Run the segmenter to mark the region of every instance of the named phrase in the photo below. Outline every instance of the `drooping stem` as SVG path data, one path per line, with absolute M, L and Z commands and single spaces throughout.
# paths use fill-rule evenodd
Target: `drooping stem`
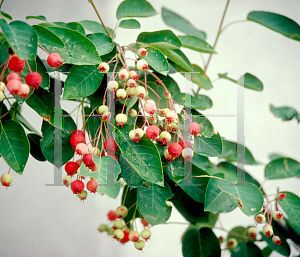
M 220 34 L 224 32 L 225 29 L 234 24 L 245 22 L 249 21 L 247 20 L 239 20 L 231 22 L 226 25 L 221 29 Z
M 2 5 L 4 1 L 5 0 L 1 0 L 0 7 L 1 10 Z

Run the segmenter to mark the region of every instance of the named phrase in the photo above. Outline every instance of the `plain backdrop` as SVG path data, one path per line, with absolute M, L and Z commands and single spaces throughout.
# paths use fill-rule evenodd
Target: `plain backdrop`
M 29 257 L 78 256 L 168 256 L 181 257 L 181 236 L 188 225 L 160 225 L 152 228 L 152 237 L 145 247 L 143 253 L 136 250 L 131 242 L 123 245 L 115 241 L 104 233 L 100 234 L 97 230 L 98 224 L 108 222 L 106 215 L 108 211 L 120 205 L 120 198 L 114 200 L 106 196 L 92 195 L 83 203 L 65 187 L 52 187 L 44 185 L 53 183 L 53 167 L 49 162 L 41 163 L 30 157 L 22 176 L 12 171 L 13 185 L 7 191 L 4 187 L 0 187 L 0 255 L 6 257 L 25 256 Z M 216 49 L 218 54 L 213 56 L 207 73 L 211 80 L 215 80 L 218 74 L 229 71 L 232 78 L 236 79 L 247 71 L 258 77 L 265 84 L 262 93 L 245 89 L 245 142 L 256 160 L 263 165 L 252 166 L 246 165 L 246 169 L 261 183 L 264 179 L 264 165 L 269 162 L 268 154 L 276 152 L 299 161 L 299 126 L 295 120 L 283 122 L 269 111 L 269 105 L 280 106 L 290 106 L 300 111 L 299 91 L 300 52 L 298 42 L 285 37 L 253 22 L 245 22 L 229 26 L 220 37 Z M 159 14 L 150 18 L 139 18 L 142 30 L 117 29 L 116 41 L 122 44 L 134 43 L 140 31 L 151 31 L 171 28 L 165 25 L 161 17 L 161 8 L 165 7 L 185 17 L 196 27 L 207 32 L 207 42 L 213 45 L 226 1 L 222 0 L 186 0 L 182 1 L 168 0 L 151 0 L 150 2 Z M 13 19 L 25 21 L 26 15 L 43 15 L 51 22 L 58 21 L 67 22 L 85 20 L 99 20 L 87 0 L 64 1 L 60 0 L 47 1 L 43 0 L 20 1 L 14 0 L 5 0 L 2 7 L 3 11 L 12 15 Z M 253 1 L 231 0 L 223 25 L 236 20 L 245 20 L 249 12 L 255 10 L 270 11 L 284 15 L 300 23 L 300 4 L 298 0 L 277 0 Z M 213 89 L 201 92 L 213 99 L 213 108 L 202 113 L 207 114 L 235 115 L 237 111 L 237 102 L 236 85 L 226 80 L 216 80 Z M 235 117 L 219 116 L 210 118 L 216 130 L 226 139 L 236 140 L 237 127 Z M 116 10 L 121 1 L 117 0 L 110 1 L 94 0 L 103 20 L 107 26 L 113 28 L 116 23 Z M 277 187 L 299 194 L 299 177 L 290 179 L 267 181 L 263 186 L 268 195 L 276 193 Z M 247 217 L 237 209 L 233 212 L 221 215 L 221 220 L 224 227 L 230 229 L 236 226 L 254 225 L 253 217 Z M 22 113 L 39 131 L 42 119 L 24 104 Z M 199 53 L 184 49 L 191 62 L 203 66 Z M 174 208 L 169 222 L 186 222 Z M 0 158 L 1 173 L 5 173 L 9 170 L 6 163 Z M 174 75 L 182 87 L 185 83 L 180 75 Z M 215 229 L 216 235 L 227 236 L 225 232 Z M 72 106 L 63 102 L 63 107 L 70 111 Z M 293 247 L 291 256 L 300 254 Z M 272 257 L 281 256 L 277 253 L 273 252 Z M 30 20 L 31 25 L 38 21 Z M 175 34 L 183 35 L 174 29 Z M 203 54 L 206 61 L 209 55 Z M 229 256 L 228 252 L 222 256 Z

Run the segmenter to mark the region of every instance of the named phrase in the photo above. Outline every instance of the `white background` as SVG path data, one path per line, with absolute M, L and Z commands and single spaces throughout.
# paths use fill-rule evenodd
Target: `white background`
M 130 243 L 122 245 L 104 234 L 100 234 L 97 230 L 98 224 L 107 222 L 107 211 L 116 208 L 120 203 L 120 199 L 113 200 L 106 196 L 92 195 L 82 204 L 66 187 L 48 187 L 44 185 L 53 183 L 53 166 L 48 163 L 40 163 L 30 157 L 22 176 L 12 172 L 13 186 L 6 191 L 4 187 L 0 187 L 0 250 L 1 256 L 66 256 L 142 256 Z M 281 106 L 290 106 L 300 111 L 299 92 L 299 82 L 300 58 L 299 43 L 252 22 L 244 22 L 230 27 L 222 34 L 216 48 L 218 55 L 213 56 L 208 71 L 208 76 L 213 80 L 217 78 L 217 73 L 231 71 L 232 77 L 236 79 L 246 71 L 258 77 L 264 84 L 263 92 L 245 90 L 245 130 L 246 146 L 250 149 L 257 161 L 263 165 L 245 167 L 258 181 L 263 182 L 264 164 L 269 163 L 268 154 L 276 152 L 299 161 L 299 127 L 296 121 L 283 122 L 270 113 L 268 105 Z M 183 1 L 167 0 L 151 0 L 150 2 L 159 14 L 150 18 L 140 18 L 143 32 L 169 28 L 161 19 L 161 10 L 163 6 L 190 20 L 193 25 L 207 33 L 207 43 L 213 44 L 226 1 L 188 0 Z M 87 0 L 59 1 L 32 0 L 28 1 L 5 0 L 1 9 L 13 16 L 14 20 L 25 20 L 26 15 L 45 15 L 48 21 L 57 21 L 70 22 L 90 19 L 97 21 L 96 15 Z M 237 20 L 244 20 L 250 11 L 259 10 L 275 12 L 286 16 L 300 23 L 300 4 L 298 0 L 248 1 L 231 0 L 224 24 Z M 144 249 L 145 256 L 182 256 L 180 239 L 187 225 L 159 225 L 151 229 L 153 236 Z M 236 114 L 236 85 L 223 79 L 213 83 L 214 89 L 202 93 L 212 97 L 214 107 L 203 114 Z M 114 28 L 116 21 L 116 9 L 121 1 L 112 1 L 94 0 L 106 26 Z M 210 118 L 217 132 L 229 140 L 236 140 L 236 119 L 225 117 Z M 299 179 L 290 179 L 269 181 L 264 184 L 265 191 L 269 194 L 275 194 L 277 187 L 299 194 Z M 254 224 L 252 217 L 246 217 L 237 209 L 231 213 L 221 215 L 222 223 L 227 229 L 240 225 L 245 226 Z M 140 31 L 118 29 L 116 40 L 123 45 L 134 42 Z M 23 114 L 39 131 L 42 118 L 24 105 Z M 200 54 L 184 49 L 191 62 L 202 65 Z M 186 222 L 174 208 L 169 221 Z M 1 173 L 6 173 L 9 168 L 1 158 L 0 163 Z M 215 230 L 215 234 L 226 236 L 225 232 Z M 183 34 L 173 30 L 178 36 Z M 279 256 L 276 252 L 270 256 Z M 300 254 L 293 250 L 294 255 Z

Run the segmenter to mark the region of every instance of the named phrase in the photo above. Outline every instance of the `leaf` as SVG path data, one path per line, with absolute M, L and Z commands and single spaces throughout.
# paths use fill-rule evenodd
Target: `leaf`
M 290 192 L 285 191 L 279 193 L 286 193 L 286 195 L 284 199 L 282 200 L 278 200 L 279 205 L 280 205 L 283 210 L 287 215 L 289 218 L 289 220 L 293 222 L 299 229 L 300 227 L 300 198 L 296 195 Z
M 202 136 L 195 136 L 194 139 L 194 151 L 199 154 L 209 157 L 217 157 L 221 156 L 222 152 L 222 140 L 219 134 L 219 133 L 215 134 L 214 134 L 209 138 Z
M 217 53 L 212 46 L 211 46 L 205 41 L 194 36 L 189 36 L 189 35 L 187 36 L 179 36 L 177 37 L 181 40 L 182 44 L 183 47 L 196 51 L 204 53 L 216 54 Z
M 161 51 L 152 47 L 149 47 L 148 50 L 147 57 L 146 55 L 143 59 L 147 61 L 149 65 L 159 73 L 163 75 L 167 76 L 167 75 L 169 71 L 169 65 L 167 60 Z
M 263 249 L 262 248 L 262 252 L 261 250 L 263 257 L 269 257 L 270 255 L 273 251 L 272 249 L 267 246 Z
M 257 91 L 262 91 L 263 89 L 263 85 L 261 81 L 256 77 L 253 75 L 249 73 L 245 73 L 244 75 L 240 77 L 238 81 L 230 78 L 226 75 L 229 73 L 220 74 L 220 73 L 218 74 L 219 78 L 220 78 L 229 80 L 237 84 L 245 87 L 246 88 L 251 89 Z
M 91 140 L 94 140 L 97 136 L 97 135 L 100 131 L 98 130 L 100 126 L 100 119 L 99 115 L 95 115 L 91 108 L 85 107 L 84 109 L 86 114 L 88 114 L 91 116 L 86 116 L 86 126 L 88 133 L 90 136 Z M 93 147 L 95 145 L 97 140 L 92 143 Z
M 190 72 L 194 71 L 193 70 L 192 66 L 189 60 L 181 50 L 177 49 L 169 49 L 159 48 L 159 49 L 166 57 L 179 66 L 185 71 Z
M 54 24 L 58 25 L 60 27 L 70 29 L 76 31 L 77 31 L 83 35 L 85 35 L 85 30 L 84 28 L 80 23 L 76 22 L 71 22 L 67 23 L 61 22 L 54 22 Z
M 277 159 L 273 160 L 267 164 L 264 171 L 265 177 L 267 179 L 280 179 L 294 177 L 299 175 L 300 173 L 300 166 L 299 162 L 290 158 L 282 157 Z
M 299 124 L 299 122 L 300 116 L 299 118 L 298 113 L 294 108 L 288 107 L 274 107 L 271 103 L 270 106 L 270 111 L 275 115 L 273 116 L 278 117 L 282 119 L 282 121 L 287 121 L 291 120 L 295 117 L 298 121 Z
M 126 224 L 130 222 L 132 219 L 141 217 L 140 214 L 140 212 L 137 206 L 137 189 L 133 188 L 131 188 L 127 185 L 125 185 L 123 190 L 122 199 L 122 205 L 128 208 L 128 213 L 124 219 L 124 221 Z
M 199 168 L 205 170 L 214 166 L 213 163 L 210 162 L 208 158 L 209 157 L 206 157 L 195 152 L 194 151 L 194 155 L 192 159 L 191 160 L 192 163 Z
M 26 23 L 21 21 L 14 21 L 7 25 L 6 20 L 0 19 L 0 25 L 6 39 L 14 53 L 21 59 L 25 59 L 32 60 L 36 58 L 37 52 L 38 39 L 36 31 L 32 27 Z
M 95 21 L 85 20 L 81 21 L 79 21 L 80 24 L 88 30 L 94 33 L 99 33 L 97 32 L 104 33 L 106 36 L 107 34 L 104 27 L 103 26 L 103 25 Z M 114 31 L 111 29 L 112 28 L 106 27 L 109 33 L 111 34 Z
M 0 153 L 3 158 L 8 165 L 17 173 L 22 174 L 23 172 L 29 156 L 30 148 L 29 142 L 26 135 L 24 130 L 21 125 L 17 122 L 13 120 L 7 120 L 2 122 L 0 119 Z
M 40 15 L 38 16 L 26 16 L 26 20 L 31 19 L 36 19 L 44 21 L 47 21 L 45 16 Z
M 163 20 L 167 25 L 172 27 L 188 35 L 194 36 L 205 41 L 206 35 L 204 32 L 197 29 L 188 21 L 182 17 L 175 13 L 171 11 L 164 7 L 162 9 L 162 16 Z
M 116 128 L 115 135 L 115 139 L 121 151 L 124 158 L 131 166 L 141 177 L 147 181 L 158 185 L 163 187 L 163 174 L 161 160 L 157 149 L 153 142 L 144 135 L 142 139 L 137 143 L 131 141 L 128 135 L 129 131 L 133 129 L 132 125 L 127 124 L 122 128 Z
M 242 145 L 231 141 L 225 140 L 223 138 L 223 144 L 222 157 L 231 162 L 233 161 L 246 164 L 253 165 L 257 163 L 251 153 L 247 147 L 244 147 L 244 151 L 242 153 L 241 151 L 237 152 L 237 148 L 243 147 Z
M 206 90 L 213 88 L 213 87 L 210 80 L 202 68 L 195 64 L 192 64 L 192 68 L 194 72 L 192 73 L 191 74 L 191 78 L 193 83 L 197 84 L 200 88 L 202 88 Z M 188 79 L 186 75 L 185 73 L 184 76 Z
M 237 226 L 230 230 L 229 234 L 228 232 L 227 240 L 228 240 L 232 238 L 234 238 L 238 241 L 242 240 L 241 239 L 241 237 L 243 237 L 247 236 L 247 229 L 245 227 L 239 226 Z
M 159 49 L 159 50 L 164 49 L 179 49 L 182 45 L 182 44 L 179 38 L 170 30 L 158 30 L 160 31 L 148 32 L 143 32 L 138 35 L 136 42 L 139 43 L 144 43 Z
M 254 257 L 252 256 L 259 257 L 263 257 L 263 255 L 259 247 L 253 243 L 249 242 L 239 242 L 237 247 L 231 251 L 231 257 Z
M 46 159 L 43 154 L 41 149 L 40 142 L 40 141 L 42 138 L 41 136 L 33 133 L 31 133 L 27 135 L 30 145 L 30 154 L 37 160 L 42 162 L 47 160 Z
M 221 256 L 221 251 L 220 244 L 218 239 L 212 230 L 212 229 L 204 227 L 205 228 L 195 229 L 191 229 L 187 231 L 183 238 L 182 243 L 182 252 L 184 257 L 216 257 Z
M 0 11 L 0 12 L 3 16 L 9 20 L 12 20 L 12 17 L 8 14 L 4 12 L 1 10 Z
M 90 102 L 91 108 L 94 109 L 99 106 L 102 105 L 103 101 L 103 97 L 105 93 L 107 87 L 107 83 L 109 79 L 107 75 L 105 73 L 99 87 L 98 88 L 95 92 L 87 97 L 87 98 Z
M 251 183 L 244 183 L 247 185 L 234 185 L 231 181 L 227 180 L 220 180 L 218 183 L 219 188 L 233 197 L 235 202 L 238 204 L 240 202 L 242 205 L 241 211 L 246 215 L 249 216 L 253 215 L 257 213 L 257 210 L 260 210 L 263 204 L 263 197 L 261 192 L 258 187 Z
M 128 117 L 128 113 L 131 108 L 135 105 L 138 99 L 138 98 L 137 96 L 133 96 L 129 101 L 127 101 L 128 103 L 126 107 L 126 114 Z
M 96 171 L 91 171 L 87 169 L 83 163 L 81 164 L 80 169 L 80 176 L 88 177 L 92 177 L 97 181 L 99 186 L 98 185 L 97 192 L 100 193 L 105 193 L 106 195 L 115 199 L 118 195 L 120 190 L 121 185 L 120 182 L 116 181 L 117 176 L 121 171 L 120 167 L 117 161 L 113 157 L 109 156 L 104 156 L 100 158 L 99 156 L 95 155 L 93 155 L 93 159 L 94 163 L 98 166 L 98 170 Z
M 130 29 L 140 29 L 141 25 L 140 24 L 137 20 L 133 19 L 126 19 L 128 20 L 123 20 L 119 23 L 119 27 L 121 28 Z
M 260 11 L 251 11 L 247 16 L 247 20 L 253 21 L 258 23 L 287 37 L 295 40 L 300 41 L 300 26 L 296 22 L 289 18 L 285 16 L 278 14 L 270 12 Z
M 150 3 L 144 0 L 126 0 L 121 3 L 118 7 L 116 14 L 116 16 L 118 20 L 125 17 L 149 17 L 157 14 L 155 10 Z
M 110 53 L 112 51 L 116 44 L 115 42 L 112 42 L 112 39 L 106 35 L 102 33 L 95 33 L 88 36 L 88 39 L 92 41 L 96 47 L 97 51 L 100 56 Z
M 27 119 L 24 118 L 19 112 L 15 112 L 15 116 L 14 120 L 20 123 L 27 129 L 32 132 L 33 132 L 38 135 L 40 135 L 40 131 L 39 133 L 27 120 Z
M 147 221 L 147 222 L 153 226 L 159 224 L 166 222 L 170 218 L 172 208 L 166 205 L 165 201 L 172 197 L 172 192 L 168 184 L 165 184 L 164 187 L 151 183 L 150 188 L 146 188 L 142 187 L 137 188 L 137 201 L 138 207 L 142 215 Z

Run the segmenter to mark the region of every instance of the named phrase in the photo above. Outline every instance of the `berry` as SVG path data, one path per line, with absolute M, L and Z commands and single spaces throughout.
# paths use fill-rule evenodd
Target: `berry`
M 167 116 L 165 115 L 170 112 L 170 109 L 168 108 L 164 108 L 166 109 L 160 109 L 158 113 L 159 115 L 159 116 L 163 117 Z
M 268 225 L 264 227 L 262 232 L 264 236 L 265 235 L 267 237 L 269 237 L 273 235 L 273 230 L 271 226 L 269 225 Z
M 175 158 L 176 157 L 172 157 L 169 153 L 167 149 L 166 151 L 165 149 L 164 156 L 167 160 L 167 161 L 172 162 Z
M 183 157 L 185 161 L 189 161 L 191 158 L 192 160 L 192 158 L 194 154 L 193 150 L 190 148 L 186 148 L 182 150 L 182 157 Z
M 139 86 L 135 88 L 134 94 L 138 97 L 144 98 L 146 94 L 145 88 L 141 86 Z
M 136 88 L 127 87 L 126 90 L 127 94 L 129 97 L 133 97 L 135 94 L 135 90 Z
M 120 240 L 124 238 L 124 232 L 120 229 L 116 229 L 113 234 L 115 239 Z
M 92 154 L 100 156 L 100 150 L 98 148 L 94 147 L 89 151 L 89 153 L 93 153 Z
M 256 215 L 255 219 L 257 223 L 262 224 L 265 222 L 265 216 L 263 214 L 260 214 Z
M 118 216 L 114 210 L 110 210 L 112 211 L 109 211 L 107 215 L 109 220 L 111 221 L 115 221 L 113 220 L 117 219 Z
M 1 103 L 4 99 L 4 94 L 1 90 L 0 92 L 0 101 Z
M 116 152 L 118 147 L 118 146 L 113 138 L 109 138 L 105 140 L 104 144 L 104 148 L 107 152 L 111 153 L 112 152 Z
M 71 146 L 75 149 L 77 144 L 81 143 L 85 143 L 85 137 L 79 134 L 74 134 L 74 135 L 70 137 L 70 142 Z
M 137 111 L 135 109 L 131 109 L 128 111 L 128 115 L 132 118 L 135 118 L 137 115 Z
M 177 157 L 182 153 L 182 147 L 177 143 L 173 143 L 169 145 L 168 150 L 168 151 L 171 156 L 176 158 Z
M 124 244 L 125 243 L 129 241 L 129 234 L 130 232 L 126 230 L 123 230 L 124 236 L 120 241 L 120 243 Z
M 21 86 L 21 87 L 17 93 L 16 94 L 22 98 L 23 96 L 24 98 L 27 97 L 30 91 L 30 87 L 26 84 L 22 83 Z
M 129 72 L 129 78 L 131 79 L 137 76 L 137 75 L 136 71 L 132 70 Z
M 101 223 L 98 229 L 99 231 L 100 232 L 108 231 L 108 228 L 106 224 L 102 223 L 102 225 Z
M 173 111 L 168 111 L 170 112 L 166 113 L 165 118 L 166 116 L 167 123 L 176 122 L 177 120 L 177 116 L 176 112 L 172 110 Z
M 70 161 L 66 163 L 65 168 L 66 173 L 70 176 L 72 176 L 76 174 L 79 167 L 78 163 L 76 162 Z
M 85 200 L 87 197 L 87 191 L 86 190 L 82 190 L 82 192 L 77 194 L 79 195 L 77 196 L 81 199 L 79 200 L 83 200 L 81 201 Z
M 99 71 L 103 73 L 107 73 L 109 70 L 109 66 L 106 62 L 102 62 L 99 66 Z
M 136 68 L 141 71 L 143 71 L 149 69 L 148 63 L 144 60 L 139 60 L 136 65 Z
M 22 72 L 23 68 L 24 70 L 25 64 L 25 62 L 22 58 L 21 60 L 18 56 L 15 56 L 11 57 L 8 63 L 8 65 L 9 69 L 15 72 Z
M 179 144 L 182 148 L 183 149 L 188 148 L 192 148 L 192 143 L 190 141 L 186 140 L 183 140 L 179 142 Z
M 117 98 L 120 100 L 125 98 L 127 94 L 127 92 L 123 89 L 118 89 L 116 93 Z
M 135 242 L 139 240 L 140 236 L 140 235 L 138 231 L 131 231 L 129 235 L 129 239 L 130 241 Z
M 7 88 L 11 95 L 12 94 L 17 94 L 20 90 L 22 86 L 22 85 L 21 81 L 17 80 L 13 79 L 15 80 L 9 80 L 7 84 Z
M 163 95 L 166 100 L 169 100 L 171 97 L 171 92 L 167 91 L 168 92 L 164 92 Z
M 107 233 L 108 231 L 108 235 L 114 235 L 114 231 L 116 231 L 112 228 L 108 228 Z
M 96 180 L 92 178 L 91 179 L 88 183 L 87 181 L 86 187 L 91 193 L 95 193 L 98 187 L 98 184 Z
M 152 125 L 156 124 L 157 120 L 157 118 L 153 115 L 149 115 L 147 118 L 148 122 Z
M 127 121 L 128 118 L 127 117 L 125 114 L 117 114 L 115 120 L 116 118 L 116 125 L 118 126 L 122 126 L 123 128 L 123 126 Z
M 146 103 L 144 107 L 145 111 L 150 114 L 152 115 L 154 114 L 156 110 L 156 106 L 155 104 L 150 102 L 151 103 Z
M 119 75 L 118 73 L 119 78 L 123 81 L 127 80 L 129 77 L 129 75 L 126 69 L 122 69 L 121 71 L 120 69 Z
M 117 90 L 119 85 L 118 82 L 114 81 L 109 81 L 107 85 L 107 89 L 112 91 L 116 91 Z
M 75 161 L 77 162 L 76 163 L 80 166 L 82 162 L 82 160 L 80 159 Z
M 278 221 L 282 219 L 283 214 L 278 211 L 274 211 L 276 212 L 273 212 L 272 216 L 275 221 Z
M 77 144 L 75 149 L 77 154 L 80 155 L 86 155 L 84 154 L 88 153 L 88 146 L 84 143 L 81 143 Z
M 248 236 L 254 239 L 256 239 L 257 229 L 253 227 L 250 227 L 248 230 Z
M 63 184 L 67 186 L 67 187 L 72 183 L 72 179 L 71 176 L 65 176 L 63 179 Z
M 84 163 L 86 167 L 90 168 L 94 166 L 95 164 L 93 160 L 93 155 L 92 153 L 88 153 L 84 155 L 83 158 L 83 163 Z
M 76 180 L 72 182 L 71 185 L 71 190 L 72 190 L 74 194 L 78 194 L 82 192 L 84 188 L 84 183 L 80 180 Z
M 55 69 L 56 69 L 63 64 L 61 61 L 61 56 L 57 53 L 52 53 L 48 56 L 47 61 L 47 62 L 49 66 L 54 68 Z
M 147 54 L 148 50 L 144 48 L 140 48 L 138 51 L 138 56 L 142 58 L 143 57 L 147 56 Z
M 236 248 L 238 244 L 237 240 L 234 238 L 230 238 L 227 242 L 227 246 L 229 250 L 230 248 L 230 250 Z
M 151 231 L 149 229 L 145 229 L 141 231 L 141 237 L 146 240 L 144 241 L 147 241 L 151 236 Z
M 128 212 L 128 211 L 127 207 L 123 206 L 119 206 L 118 208 L 117 206 L 116 213 L 117 214 L 119 218 L 123 218 L 127 216 Z
M 172 138 L 170 133 L 166 131 L 162 131 L 159 136 L 159 141 L 160 141 L 162 145 L 169 145 L 167 144 L 171 141 L 171 137 Z
M 145 241 L 140 239 L 136 242 L 134 242 L 134 247 L 139 250 L 142 250 L 145 245 Z
M 279 196 L 279 200 L 283 200 L 286 196 L 286 193 L 282 193 L 277 196 Z
M 158 127 L 154 125 L 149 126 L 146 130 L 146 136 L 150 139 L 156 139 L 159 135 L 160 132 Z
M 273 243 L 278 245 L 282 244 L 282 243 L 279 237 L 277 236 L 273 236 L 272 241 Z
M 90 168 L 92 172 L 97 171 L 98 171 L 98 166 L 96 164 L 91 167 Z
M 129 79 L 127 82 L 127 86 L 133 88 L 137 87 L 136 81 L 133 79 Z
M 3 92 L 4 92 L 5 88 L 5 84 L 2 82 L 0 82 L 0 91 Z
M 220 243 L 224 243 L 225 241 L 224 237 L 223 236 L 219 236 L 218 239 Z
M 42 79 L 41 75 L 37 72 L 32 72 L 28 74 L 25 79 L 27 84 L 34 89 L 38 89 L 38 88 L 42 81 Z
M 21 82 L 21 78 L 19 74 L 17 73 L 13 73 L 9 74 L 6 78 L 6 83 L 7 83 L 11 80 L 17 80 Z
M 149 225 L 149 223 L 143 218 L 141 218 L 141 222 L 145 227 Z
M 82 135 L 85 139 L 85 133 L 81 130 L 75 130 L 71 133 L 70 137 L 74 136 L 76 134 Z
M 123 228 L 123 224 L 122 221 L 119 220 L 115 220 L 113 223 L 113 228 L 116 229 L 122 229 Z
M 102 105 L 98 107 L 98 111 L 101 115 L 102 114 L 108 111 L 108 107 L 106 105 Z
M 12 182 L 12 180 L 13 180 L 11 175 L 7 173 L 6 174 L 2 174 L 0 180 L 2 185 L 6 187 L 9 187 Z
M 189 124 L 187 128 L 188 132 L 193 135 L 197 135 L 200 131 L 200 125 L 198 123 L 194 122 L 193 122 Z

